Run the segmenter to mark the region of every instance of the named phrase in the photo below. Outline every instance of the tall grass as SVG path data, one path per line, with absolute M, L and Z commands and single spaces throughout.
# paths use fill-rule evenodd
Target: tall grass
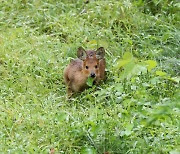
M 0 131 L 0 152 L 5 153 L 46 153 L 55 151 L 55 153 L 169 153 L 173 154 L 180 152 L 179 145 L 179 106 L 179 69 L 179 44 L 180 38 L 179 9 L 180 3 L 176 1 L 146 0 L 102 1 L 98 0 L 86 1 L 82 0 L 78 1 L 71 0 L 67 1 L 46 0 L 42 1 L 38 0 L 7 1 L 1 0 L 0 7 Z M 76 51 L 79 46 L 89 49 L 95 49 L 101 46 L 105 47 L 107 64 L 107 80 L 99 86 L 90 88 L 68 100 L 66 98 L 66 89 L 63 80 L 63 70 L 72 58 L 76 58 Z

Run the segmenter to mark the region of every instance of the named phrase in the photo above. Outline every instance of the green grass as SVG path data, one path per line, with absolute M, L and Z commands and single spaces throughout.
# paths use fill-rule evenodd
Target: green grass
M 77 1 L 73 0 L 65 1 L 46 0 L 42 1 L 38 0 L 7 1 L 1 0 L 0 5 L 0 142 L 0 153 L 47 153 L 51 150 L 55 150 L 55 153 L 122 153 L 166 153 L 175 154 L 180 152 L 180 103 L 180 91 L 179 87 L 180 73 L 179 53 L 180 31 L 180 3 L 176 0 L 172 1 L 152 0 L 139 1 L 130 0 L 118 1 L 114 0 L 106 1 L 95 0 L 87 1 L 83 0 Z M 72 58 L 76 58 L 76 50 L 80 45 L 89 50 L 102 46 L 106 48 L 107 72 L 107 80 L 99 86 L 90 88 L 68 100 L 66 96 L 66 89 L 63 80 L 63 70 Z

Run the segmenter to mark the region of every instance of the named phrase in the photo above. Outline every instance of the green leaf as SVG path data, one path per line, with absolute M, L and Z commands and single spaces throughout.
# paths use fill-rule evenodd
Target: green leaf
M 124 66 L 130 62 L 130 60 L 119 60 L 117 66 L 119 68 L 123 67 Z
M 177 83 L 179 83 L 180 81 L 180 77 L 171 77 L 173 78 L 168 78 L 168 79 Z
M 146 73 L 147 71 L 146 67 L 142 65 L 136 64 L 133 69 L 132 72 L 133 75 L 140 75 L 142 73 Z
M 133 61 L 134 61 L 133 56 L 131 52 L 125 52 L 122 58 L 123 59 L 118 60 L 117 64 L 117 68 L 120 68 L 125 66 Z
M 160 81 L 159 77 L 155 77 L 151 79 L 150 78 L 150 82 L 152 85 L 156 85 L 155 84 L 160 82 Z
M 96 152 L 94 148 L 90 147 L 85 147 L 81 149 L 81 154 L 96 154 Z
M 157 66 L 157 62 L 153 60 L 146 60 L 148 61 L 144 61 L 148 64 L 148 68 L 147 66 L 148 71 L 150 71 Z
M 88 42 L 87 45 L 89 48 L 97 48 L 97 41 L 96 40 L 92 40 Z
M 132 133 L 133 125 L 134 124 L 128 124 L 126 127 L 126 129 L 124 133 L 128 136 Z
M 132 61 L 130 62 L 124 66 L 124 69 L 120 75 L 121 80 L 122 79 L 126 78 L 130 78 L 132 75 L 132 71 L 135 65 L 136 64 Z
M 88 77 L 87 82 L 86 82 L 89 87 L 92 87 L 93 85 L 94 78 L 90 77 Z
M 109 46 L 107 41 L 103 40 L 99 40 L 98 43 L 99 47 L 104 47 L 105 49 L 109 47 L 107 46 Z
M 164 76 L 168 73 L 160 71 L 156 71 L 156 75 L 160 76 Z
M 126 65 L 125 67 L 124 65 L 124 70 L 121 74 L 120 77 L 121 79 L 128 78 L 128 79 L 135 75 L 140 75 L 142 72 L 143 74 L 147 72 L 147 68 L 145 66 L 138 64 L 137 64 L 133 61 L 131 61 L 131 62 Z
M 126 60 L 128 59 L 129 60 L 133 58 L 133 56 L 131 52 L 125 52 L 123 56 L 123 59 Z
M 97 41 L 95 40 L 91 40 L 91 42 L 90 40 L 88 44 L 97 44 Z

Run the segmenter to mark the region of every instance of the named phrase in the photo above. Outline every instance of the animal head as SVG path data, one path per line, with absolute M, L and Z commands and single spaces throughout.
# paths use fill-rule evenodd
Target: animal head
M 77 53 L 77 57 L 83 61 L 83 69 L 82 69 L 84 74 L 88 77 L 91 77 L 95 79 L 97 77 L 98 77 L 100 69 L 99 62 L 100 60 L 104 58 L 105 52 L 105 51 L 103 47 L 98 48 L 96 51 L 86 51 L 81 47 L 79 47 Z

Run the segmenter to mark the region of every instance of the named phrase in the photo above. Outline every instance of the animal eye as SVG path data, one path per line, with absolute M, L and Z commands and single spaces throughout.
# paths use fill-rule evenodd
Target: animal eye
M 86 70 L 87 69 L 90 67 L 86 66 Z
M 96 64 L 95 66 L 96 70 L 98 67 Z

